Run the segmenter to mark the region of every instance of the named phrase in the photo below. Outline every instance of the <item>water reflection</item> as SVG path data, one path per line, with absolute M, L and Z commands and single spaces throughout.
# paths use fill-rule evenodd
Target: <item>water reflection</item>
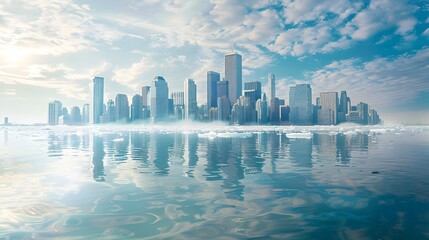
M 111 162 L 113 166 L 131 161 L 137 162 L 137 169 L 141 172 L 148 172 L 158 175 L 169 175 L 172 166 L 182 168 L 181 175 L 194 178 L 197 170 L 203 176 L 206 181 L 223 181 L 223 188 L 231 190 L 236 199 L 242 199 L 241 195 L 243 188 L 241 181 L 247 175 L 262 173 L 274 174 L 283 172 L 287 168 L 312 168 L 315 161 L 332 162 L 346 166 L 350 165 L 353 151 L 363 154 L 369 150 L 369 144 L 378 144 L 374 140 L 370 142 L 371 135 L 361 133 L 352 135 L 339 134 L 321 134 L 315 133 L 311 139 L 299 138 L 287 138 L 285 134 L 280 134 L 276 132 L 262 132 L 243 138 L 236 137 L 216 138 L 212 139 L 199 137 L 198 134 L 132 132 L 120 132 L 100 134 L 93 133 L 69 134 L 58 134 L 52 131 L 48 135 L 48 157 L 62 157 L 64 148 L 85 151 L 92 147 L 93 179 L 97 181 L 103 181 L 107 173 L 104 166 L 107 161 Z M 5 131 L 5 143 L 7 136 Z
M 92 162 L 93 166 L 92 167 L 92 171 L 93 179 L 98 182 L 100 182 L 105 181 L 104 176 L 105 176 L 104 163 L 104 159 L 105 155 L 103 138 L 100 136 L 93 136 L 93 157 Z
M 310 239 L 366 238 L 382 239 L 386 236 L 400 236 L 404 239 L 421 239 L 427 232 L 427 217 L 429 213 L 429 185 L 426 180 L 429 150 L 427 139 L 421 143 L 411 139 L 414 135 L 408 136 L 408 142 L 393 133 L 381 136 L 368 132 L 340 133 L 324 132 L 314 133 L 311 138 L 288 138 L 282 131 L 260 132 L 249 134 L 232 134 L 222 137 L 208 137 L 194 132 L 186 133 L 123 131 L 108 131 L 98 129 L 74 131 L 42 131 L 30 134 L 35 144 L 28 151 L 34 154 L 28 159 L 13 153 L 0 162 L 0 168 L 10 175 L 0 176 L 4 186 L 14 186 L 1 189 L 4 196 L 0 201 L 8 209 L 0 218 L 0 226 L 7 226 L 5 232 L 21 232 L 18 225 L 27 226 L 25 236 L 64 238 L 78 235 L 88 239 L 107 238 L 113 234 L 118 237 L 131 238 L 157 237 L 161 239 L 207 237 L 222 238 L 238 238 L 267 237 Z M 37 201 L 63 209 L 53 214 L 54 210 L 43 208 L 48 213 L 31 215 Z M 16 145 L 17 132 L 10 132 L 8 145 Z M 12 205 L 10 199 L 22 201 L 21 205 Z M 32 179 L 32 189 L 27 188 L 28 179 Z M 29 213 L 23 217 L 22 209 L 30 209 Z M 16 162 L 22 162 L 18 168 L 14 168 Z M 371 174 L 376 169 L 380 174 Z

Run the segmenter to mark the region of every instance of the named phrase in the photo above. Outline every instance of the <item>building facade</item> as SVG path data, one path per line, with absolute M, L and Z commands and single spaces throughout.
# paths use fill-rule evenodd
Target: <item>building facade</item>
M 217 107 L 217 97 L 218 99 L 217 90 L 217 84 L 220 80 L 220 74 L 216 72 L 212 71 L 208 71 L 207 74 L 207 105 L 209 110 L 213 107 Z
M 298 125 L 312 125 L 312 92 L 311 88 L 309 84 L 299 84 L 290 88 L 289 97 L 290 114 L 289 119 L 291 124 Z
M 168 87 L 167 83 L 163 77 L 161 76 L 156 76 L 152 82 L 150 90 L 151 101 L 150 104 L 150 111 L 151 117 L 153 121 L 159 121 L 166 120 L 168 117 Z
M 325 125 L 336 125 L 337 123 L 338 109 L 339 106 L 338 101 L 338 93 L 336 92 L 324 92 L 320 93 L 320 105 L 321 109 L 318 113 L 318 119 L 322 120 L 318 124 Z M 327 114 L 331 114 L 332 116 L 327 117 L 326 113 Z
M 236 101 L 242 94 L 242 56 L 236 53 L 232 53 L 230 54 L 226 54 L 225 57 L 225 78 L 229 83 L 229 97 L 231 104 L 234 104 Z
M 116 122 L 123 123 L 124 123 L 128 122 L 129 118 L 129 104 L 127 95 L 123 94 L 117 94 L 116 98 L 115 99 L 115 118 Z
M 194 120 L 196 119 L 197 109 L 197 88 L 195 83 L 194 80 L 190 79 L 186 79 L 184 83 L 184 99 L 185 119 L 188 120 Z
M 103 121 L 104 109 L 104 79 L 103 77 L 99 77 L 95 76 L 93 80 L 93 124 L 97 124 Z

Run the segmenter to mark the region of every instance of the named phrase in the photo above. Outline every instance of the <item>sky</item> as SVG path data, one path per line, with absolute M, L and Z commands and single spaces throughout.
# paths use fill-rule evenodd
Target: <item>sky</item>
M 182 90 L 185 78 L 194 79 L 197 85 L 199 105 L 206 103 L 206 71 L 217 71 L 224 77 L 224 54 L 234 51 L 243 56 L 243 82 L 260 81 L 267 91 L 267 75 L 271 72 L 276 75 L 276 95 L 288 101 L 289 87 L 299 83 L 310 83 L 313 90 L 313 103 L 320 92 L 346 90 L 354 106 L 362 100 L 377 110 L 386 123 L 429 123 L 429 1 L 383 0 L 338 0 L 334 1 L 324 0 L 164 0 L 124 0 L 118 1 L 108 0 L 1 0 L 0 8 L 0 118 L 8 116 L 11 123 L 46 123 L 48 118 L 48 102 L 59 99 L 65 107 L 80 106 L 91 101 L 91 83 L 94 76 L 103 76 L 105 80 L 105 101 L 112 99 L 119 93 L 125 93 L 131 99 L 134 94 L 141 94 L 141 87 L 150 84 L 154 76 L 163 76 L 168 83 L 170 92 Z

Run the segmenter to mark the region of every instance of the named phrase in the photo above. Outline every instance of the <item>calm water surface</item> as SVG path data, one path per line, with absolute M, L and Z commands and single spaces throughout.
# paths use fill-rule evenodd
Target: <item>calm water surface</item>
M 223 128 L 219 133 L 208 130 L 151 129 L 104 127 L 97 128 L 81 127 L 2 127 L 0 133 L 0 238 L 12 239 L 53 238 L 78 239 L 185 239 L 212 238 L 233 239 L 259 237 L 265 239 L 273 238 L 284 239 L 429 239 L 429 127 L 401 127 L 373 129 L 366 127 L 300 129 L 296 128 Z M 310 135 L 288 137 L 287 132 L 310 131 Z

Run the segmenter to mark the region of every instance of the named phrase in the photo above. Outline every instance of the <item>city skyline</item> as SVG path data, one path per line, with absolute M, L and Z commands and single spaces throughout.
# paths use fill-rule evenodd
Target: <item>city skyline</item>
M 47 104 L 57 99 L 70 108 L 76 105 L 82 108 L 85 103 L 92 105 L 92 90 L 91 80 L 96 76 L 104 77 L 105 96 L 102 101 L 115 98 L 118 93 L 127 94 L 130 104 L 134 95 L 141 92 L 142 86 L 150 86 L 154 76 L 161 75 L 168 81 L 169 92 L 183 91 L 183 80 L 189 78 L 194 80 L 197 86 L 198 106 L 206 102 L 207 71 L 214 71 L 225 77 L 224 55 L 234 51 L 242 55 L 242 83 L 260 81 L 270 103 L 267 74 L 275 73 L 276 97 L 288 100 L 290 87 L 303 83 L 311 85 L 313 102 L 323 92 L 347 90 L 347 95 L 356 101 L 365 101 L 377 110 L 386 122 L 429 123 L 429 88 L 427 63 L 429 59 L 429 25 L 428 8 L 424 1 L 339 1 L 334 4 L 316 1 L 251 1 L 241 2 L 207 1 L 168 2 L 144 1 L 139 3 L 123 1 L 106 4 L 99 2 L 73 1 L 53 2 L 37 1 L 28 2 L 23 0 L 20 5 L 10 1 L 0 3 L 0 12 L 4 17 L 0 27 L 4 33 L 0 38 L 3 43 L 0 48 L 0 118 L 8 117 L 10 123 L 47 123 L 48 108 Z
M 77 125 L 115 123 L 125 124 L 130 122 L 137 123 L 148 123 L 171 122 L 179 120 L 207 122 L 220 121 L 233 125 L 335 125 L 343 123 L 353 123 L 365 125 L 377 125 L 382 123 L 379 113 L 367 103 L 362 102 L 352 105 L 352 101 L 347 95 L 347 91 L 342 90 L 339 98 L 338 92 L 321 92 L 313 104 L 312 89 L 309 84 L 298 84 L 289 88 L 289 101 L 275 97 L 275 90 L 271 87 L 269 88 L 270 94 L 273 98 L 268 103 L 265 92 L 262 91 L 261 82 L 257 81 L 244 83 L 244 90 L 238 91 L 236 76 L 241 76 L 240 62 L 237 64 L 236 58 L 241 62 L 241 56 L 234 53 L 225 55 L 225 68 L 232 68 L 237 72 L 227 78 L 232 79 L 234 91 L 228 91 L 229 81 L 224 79 L 219 81 L 220 75 L 212 71 L 207 71 L 207 102 L 201 105 L 197 104 L 197 86 L 193 79 L 185 79 L 182 91 L 169 93 L 168 82 L 161 76 L 155 76 L 150 87 L 142 86 L 142 95 L 136 93 L 133 97 L 130 106 L 127 94 L 118 93 L 114 101 L 110 99 L 105 103 L 100 99 L 104 94 L 104 78 L 95 76 L 93 80 L 94 103 L 93 112 L 93 119 L 89 123 L 89 107 L 86 103 L 82 108 L 82 115 L 79 106 L 64 107 L 61 101 L 57 100 L 49 103 L 48 125 Z M 233 102 L 229 99 L 229 93 L 240 96 Z M 268 74 L 270 84 L 274 82 L 274 74 Z M 4 125 L 8 125 L 8 118 L 4 118 Z M 216 99 L 216 106 L 213 105 L 212 99 Z M 230 56 L 233 56 L 233 65 L 231 61 Z M 96 106 L 101 104 L 101 108 Z

